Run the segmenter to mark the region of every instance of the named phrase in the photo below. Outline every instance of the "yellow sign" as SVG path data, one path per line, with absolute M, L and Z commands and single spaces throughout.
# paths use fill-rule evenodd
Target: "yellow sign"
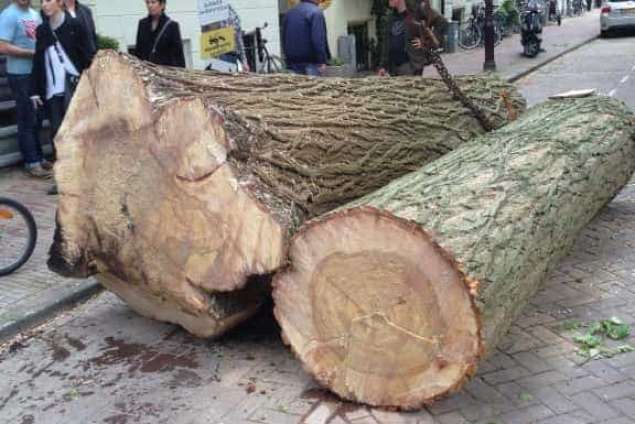
M 332 0 L 319 0 L 319 6 L 323 9 L 327 9 L 330 5 L 332 2 Z M 288 3 L 289 7 L 292 7 L 299 3 L 300 0 L 288 0 Z
M 236 50 L 235 35 L 235 30 L 233 26 L 226 27 L 206 32 L 201 34 L 200 44 L 201 48 L 201 59 L 208 59 L 215 58 L 223 54 L 231 52 Z

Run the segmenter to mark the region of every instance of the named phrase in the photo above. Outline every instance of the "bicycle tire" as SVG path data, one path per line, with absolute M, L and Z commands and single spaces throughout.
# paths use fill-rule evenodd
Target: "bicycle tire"
M 269 74 L 282 73 L 285 69 L 284 63 L 282 59 L 275 55 L 271 55 L 267 52 L 264 62 L 260 64 L 259 68 L 257 69 L 257 73 L 262 74 Z
M 35 220 L 30 211 L 22 204 L 12 199 L 0 197 L 0 207 L 4 205 L 19 213 L 26 223 L 28 232 L 28 242 L 26 248 L 20 257 L 14 262 L 4 267 L 0 268 L 0 277 L 8 275 L 16 271 L 21 267 L 29 260 L 33 253 L 37 242 L 37 228 Z
M 474 25 L 470 25 L 461 31 L 459 39 L 459 45 L 462 49 L 469 50 L 473 49 L 479 46 L 481 42 L 481 35 L 479 30 Z

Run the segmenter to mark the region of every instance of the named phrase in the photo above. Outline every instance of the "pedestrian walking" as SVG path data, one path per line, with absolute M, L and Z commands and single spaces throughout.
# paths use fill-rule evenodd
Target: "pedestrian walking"
M 148 16 L 139 21 L 136 41 L 135 54 L 138 58 L 160 65 L 179 67 L 183 68 L 186 66 L 179 24 L 171 19 L 165 14 L 166 0 L 145 0 L 148 11 Z
M 315 76 L 319 76 L 323 72 L 330 57 L 330 53 L 328 45 L 326 22 L 318 0 L 302 0 L 298 5 L 288 11 L 283 22 L 283 44 L 288 68 L 295 73 Z
M 13 0 L 11 4 L 3 10 L 0 16 L 0 54 L 7 55 L 7 79 L 14 99 L 16 103 L 16 115 L 18 134 L 18 142 L 25 166 L 25 170 L 32 176 L 40 178 L 50 178 L 52 165 L 44 159 L 39 134 L 41 123 L 30 99 L 30 95 L 32 83 L 31 76 L 36 40 L 36 29 L 41 21 L 39 14 L 31 8 L 31 0 Z
M 91 9 L 85 5 L 76 0 L 64 0 L 66 10 L 71 16 L 79 21 L 84 27 L 85 31 L 89 36 L 89 43 L 93 55 L 97 50 L 97 39 L 96 28 Z
M 45 105 L 48 112 L 52 141 L 55 137 L 61 125 L 79 80 L 81 73 L 90 65 L 94 52 L 90 42 L 90 38 L 83 25 L 79 20 L 75 19 L 65 11 L 64 0 L 42 0 L 43 23 L 37 29 L 35 55 L 33 61 L 31 99 L 35 108 L 39 108 Z M 56 187 L 48 194 L 57 194 Z

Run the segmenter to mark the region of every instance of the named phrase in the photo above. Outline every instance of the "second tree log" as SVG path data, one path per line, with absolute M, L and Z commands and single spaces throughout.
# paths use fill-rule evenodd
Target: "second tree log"
M 474 372 L 484 352 L 492 351 L 547 275 L 571 247 L 579 231 L 621 190 L 635 171 L 635 149 L 632 113 L 614 99 L 596 97 L 588 99 L 551 101 L 529 111 L 517 121 L 460 148 L 416 172 L 407 175 L 329 215 L 305 224 L 291 242 L 289 270 L 274 277 L 275 313 L 284 334 L 297 356 L 321 384 L 347 399 L 374 405 L 415 409 L 459 388 Z

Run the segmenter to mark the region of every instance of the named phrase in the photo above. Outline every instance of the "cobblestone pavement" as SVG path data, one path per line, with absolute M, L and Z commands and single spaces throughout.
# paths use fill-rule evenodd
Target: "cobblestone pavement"
M 542 46 L 546 51 L 540 54 L 535 58 L 526 58 L 521 55 L 522 51 L 519 33 L 506 38 L 495 49 L 495 57 L 498 73 L 505 78 L 511 78 L 528 71 L 546 61 L 557 57 L 563 53 L 598 36 L 600 31 L 599 8 L 582 16 L 563 19 L 562 26 L 550 25 L 545 27 L 542 34 L 543 40 Z M 474 74 L 483 72 L 484 52 L 483 47 L 466 51 L 458 49 L 456 53 L 443 55 L 443 59 L 450 72 L 455 75 Z M 428 67 L 424 74 L 428 76 L 435 76 L 436 72 L 432 67 Z
M 409 423 L 550 424 L 589 423 L 622 424 L 635 422 L 635 353 L 625 353 L 612 358 L 589 361 L 578 355 L 564 324 L 578 319 L 584 322 L 616 316 L 635 325 L 635 250 L 635 181 L 610 204 L 580 236 L 573 254 L 564 261 L 528 307 L 494 355 L 482 364 L 477 375 L 461 392 L 418 413 L 394 413 L 341 402 L 318 389 L 279 340 L 277 328 L 267 313 L 220 341 L 198 341 L 176 327 L 147 320 L 136 315 L 111 294 L 105 294 L 56 319 L 0 355 L 0 423 L 181 423 L 186 424 L 233 423 Z
M 50 188 L 52 183 L 28 177 L 25 173 L 16 168 L 0 170 L 0 196 L 10 197 L 23 203 L 33 213 L 38 229 L 38 239 L 35 251 L 29 262 L 22 268 L 10 276 L 0 277 L 0 341 L 5 334 L 16 330 L 12 326 L 24 321 L 26 317 L 32 317 L 69 295 L 73 295 L 94 283 L 90 281 L 82 281 L 65 279 L 49 271 L 46 265 L 48 249 L 53 238 L 56 202 L 56 196 L 47 196 L 46 191 Z

